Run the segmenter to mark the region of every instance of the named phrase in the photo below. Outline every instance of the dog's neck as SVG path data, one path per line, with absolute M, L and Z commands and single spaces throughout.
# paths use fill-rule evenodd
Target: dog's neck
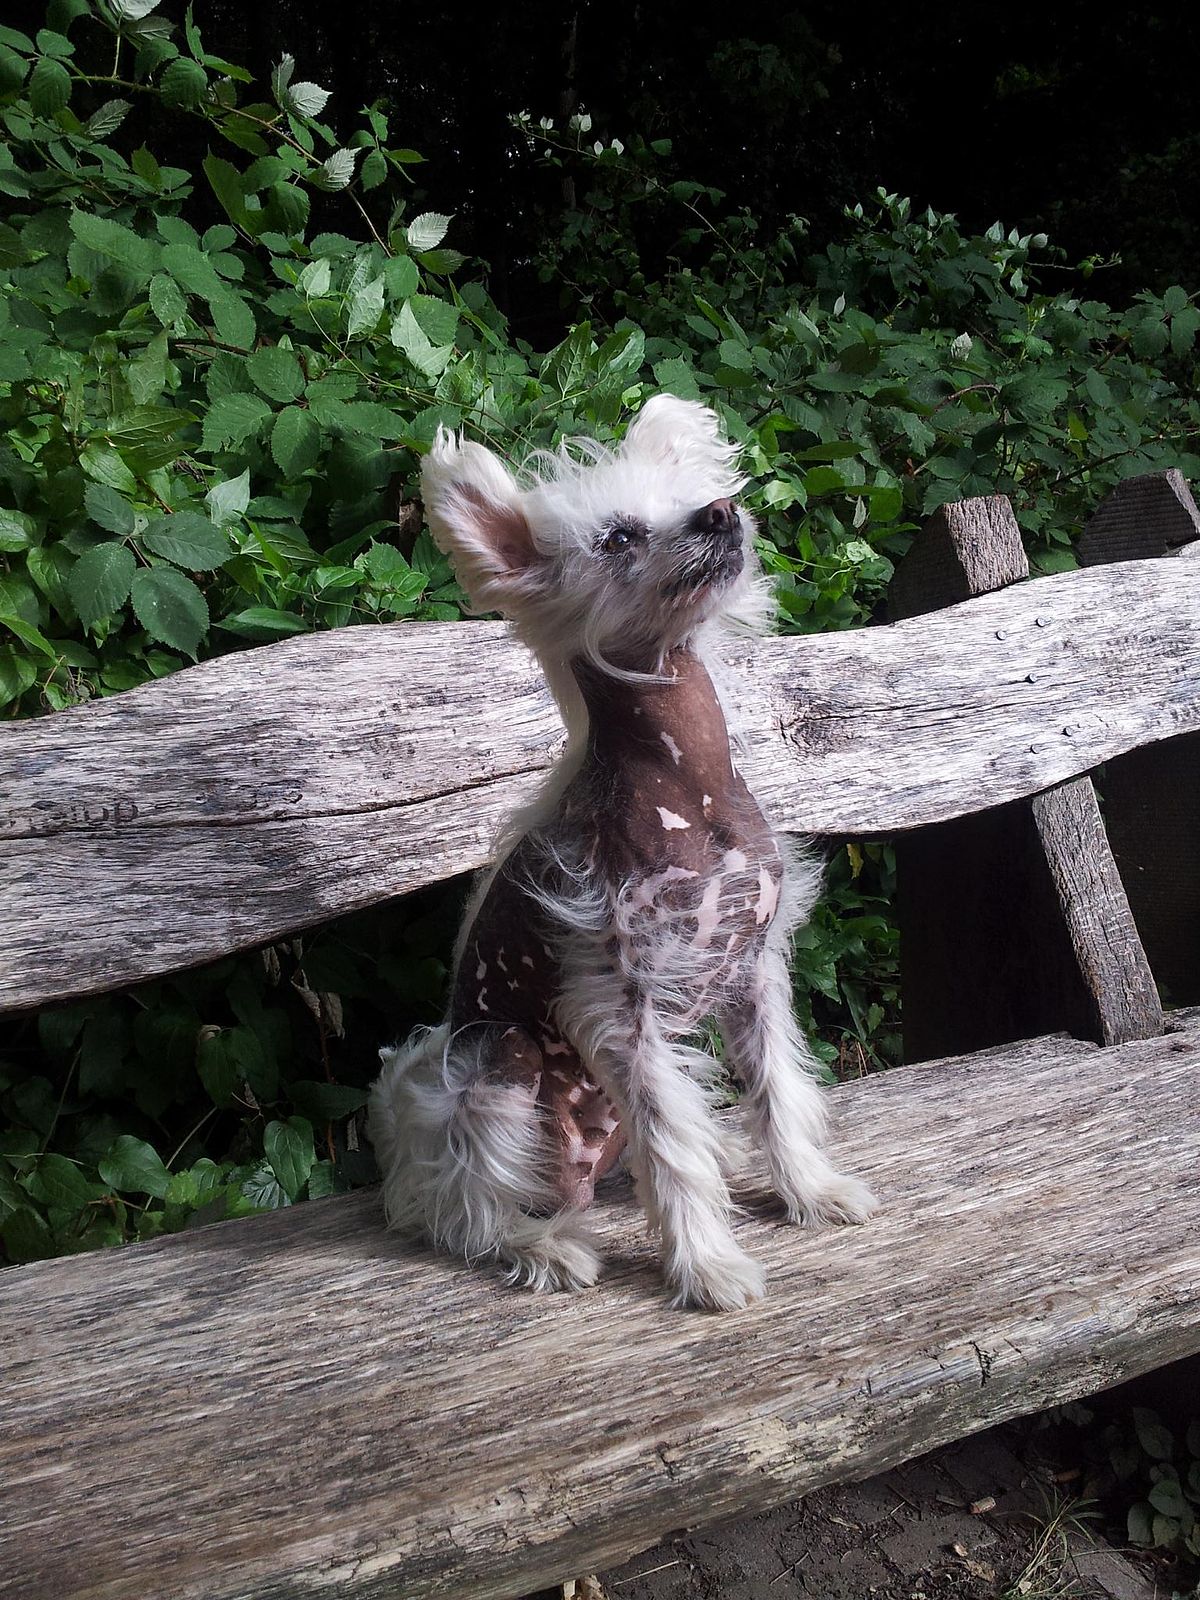
M 716 795 L 733 779 L 728 726 L 711 677 L 698 656 L 685 646 L 670 652 L 653 682 L 631 682 L 599 672 L 589 664 L 577 661 L 572 668 L 588 715 L 587 760 L 609 768 L 632 760 L 660 762 Z

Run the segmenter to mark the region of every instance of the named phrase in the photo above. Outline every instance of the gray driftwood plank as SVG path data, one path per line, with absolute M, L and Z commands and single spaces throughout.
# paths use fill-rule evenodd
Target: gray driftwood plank
M 1034 801 L 1015 800 L 907 834 L 896 845 L 906 1061 L 915 1061 L 1063 1029 L 1108 1045 L 1161 1032 L 1163 1020 L 1157 988 L 1106 835 L 1090 776 L 1045 789 Z M 1006 497 L 994 495 L 948 504 L 929 517 L 895 574 L 889 593 L 893 616 L 915 617 L 1028 577 L 1029 567 L 1017 521 Z
M 347 629 L 231 655 L 98 704 L 0 730 L 0 902 L 5 932 L 0 954 L 0 1008 L 36 1004 L 63 992 L 61 951 L 71 948 L 93 975 L 91 987 L 115 987 L 262 940 L 407 887 L 481 864 L 513 803 L 527 798 L 561 746 L 562 728 L 534 664 L 498 624 L 432 625 Z M 1200 726 L 1200 563 L 1148 561 L 1044 578 L 889 628 L 731 647 L 729 688 L 747 733 L 746 774 L 778 826 L 797 832 L 862 834 L 914 827 L 1039 791 L 1128 749 Z
M 454 1264 L 411 1251 L 383 1233 L 374 1194 L 332 1200 L 113 1252 L 13 1269 L 0 1280 L 0 1592 L 46 1600 L 135 1600 L 169 1590 L 173 1600 L 367 1600 L 511 1596 L 633 1553 L 672 1529 L 791 1498 L 825 1482 L 868 1474 L 977 1428 L 1075 1396 L 1200 1349 L 1200 1012 L 1176 1015 L 1170 1035 L 1105 1050 L 1057 1037 L 864 1080 L 834 1091 L 838 1156 L 879 1191 L 884 1210 L 865 1228 L 802 1233 L 755 1214 L 738 1223 L 743 1242 L 769 1266 L 771 1296 L 747 1313 L 717 1318 L 667 1310 L 633 1202 L 620 1194 L 596 1213 L 612 1263 L 597 1289 L 576 1297 L 531 1298 Z

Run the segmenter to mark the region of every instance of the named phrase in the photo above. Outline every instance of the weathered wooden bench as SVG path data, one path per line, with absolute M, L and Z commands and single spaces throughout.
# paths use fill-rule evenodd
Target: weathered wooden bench
M 1098 511 L 1080 547 L 1090 569 L 1030 580 L 1006 501 L 968 501 L 933 516 L 896 578 L 892 625 L 739 649 L 733 675 L 750 739 L 746 773 L 779 825 L 814 835 L 899 834 L 906 1043 L 912 1065 L 832 1090 L 839 1158 L 883 1197 L 883 1213 L 866 1228 L 801 1234 L 755 1214 L 739 1224 L 770 1273 L 771 1297 L 746 1313 L 719 1318 L 667 1310 L 634 1207 L 619 1195 L 600 1210 L 612 1265 L 594 1291 L 535 1299 L 386 1236 L 374 1195 L 364 1192 L 106 1253 L 14 1268 L 0 1278 L 0 1592 L 37 1598 L 510 1596 L 633 1553 L 672 1529 L 784 1500 L 834 1479 L 863 1476 L 957 1436 L 1200 1350 L 1200 1008 L 1200 663 L 1200 519 L 1179 474 L 1132 479 Z M 499 625 L 352 628 L 245 651 L 82 709 L 0 729 L 0 1005 L 27 1008 L 191 965 L 484 863 L 498 822 L 531 792 L 562 737 L 538 671 Z M 1112 854 L 1087 772 L 1104 762 Z M 1163 1019 L 1152 966 L 1178 1006 Z

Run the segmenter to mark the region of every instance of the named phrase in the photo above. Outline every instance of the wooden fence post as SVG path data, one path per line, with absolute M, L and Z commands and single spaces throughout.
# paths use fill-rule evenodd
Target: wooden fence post
M 904 835 L 896 841 L 905 1060 L 916 1061 L 993 1046 L 1061 1029 L 1108 1045 L 1153 1035 L 1162 1031 L 1163 1019 L 1155 984 L 1108 844 L 1091 780 L 1085 777 L 1018 801 Z M 889 596 L 893 618 L 915 616 L 1009 584 L 1030 573 L 1009 500 L 998 495 L 946 505 L 928 519 L 894 577 Z
M 1100 782 L 1108 832 L 1141 938 L 1155 974 L 1172 1004 L 1200 1004 L 1200 736 L 1185 735 L 1129 753 L 1106 764 Z M 1077 550 L 1082 566 L 1168 555 L 1200 561 L 1200 512 L 1180 471 L 1173 469 L 1124 481 L 1103 501 L 1085 528 Z

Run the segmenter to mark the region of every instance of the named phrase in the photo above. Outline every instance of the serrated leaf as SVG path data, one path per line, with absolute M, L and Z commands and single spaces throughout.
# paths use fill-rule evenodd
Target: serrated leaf
M 141 277 L 148 278 L 157 270 L 161 259 L 161 250 L 157 243 L 108 218 L 76 210 L 71 212 L 69 221 L 72 234 L 88 248 L 108 256 Z
M 98 1167 L 102 1180 L 112 1188 L 123 1193 L 147 1194 L 159 1198 L 165 1197 L 170 1180 L 170 1175 L 158 1152 L 146 1142 L 128 1134 L 122 1134 L 115 1139 Z
M 360 170 L 360 185 L 365 190 L 374 189 L 385 181 L 387 174 L 387 160 L 379 150 L 373 149 L 367 155 Z
M 166 66 L 159 79 L 159 90 L 166 105 L 186 109 L 194 109 L 204 102 L 208 89 L 208 77 L 203 66 L 186 56 L 177 56 Z
M 93 483 L 86 486 L 84 493 L 84 503 L 91 520 L 106 531 L 125 537 L 133 532 L 136 520 L 134 511 L 128 500 L 107 485 Z
M 28 85 L 28 96 L 34 113 L 40 117 L 51 117 L 66 106 L 70 98 L 71 84 L 70 75 L 61 62 L 48 55 L 42 55 L 35 64 Z
M 444 238 L 452 220 L 450 216 L 432 212 L 420 214 L 410 222 L 406 230 L 406 235 L 410 248 L 417 252 L 433 250 Z
M 280 61 L 271 73 L 271 83 L 272 93 L 277 103 L 282 107 L 284 103 L 284 96 L 289 85 L 295 69 L 295 60 L 291 54 L 284 54 Z
M 234 393 L 219 398 L 213 402 L 205 416 L 202 435 L 202 445 L 205 450 L 215 452 L 240 445 L 258 430 L 271 415 L 270 407 L 259 395 Z
M 453 352 L 453 345 L 435 347 L 418 323 L 411 308 L 411 302 L 406 302 L 392 323 L 390 335 L 392 343 L 402 350 L 414 367 L 427 377 L 436 377 L 444 370 Z
M 273 1173 L 289 1198 L 294 1201 L 298 1198 L 315 1160 L 312 1127 L 305 1118 L 293 1116 L 285 1122 L 276 1121 L 268 1124 L 264 1134 L 264 1150 Z
M 421 294 L 413 294 L 408 301 L 408 306 L 419 326 L 434 346 L 453 345 L 459 322 L 459 313 L 456 307 L 444 300 Z
M 250 494 L 249 469 L 247 468 L 238 477 L 227 480 L 213 486 L 205 497 L 212 520 L 220 526 L 235 520 L 245 512 L 249 504 Z
M 76 562 L 66 582 L 71 602 L 82 624 L 89 627 L 112 614 L 128 598 L 137 563 L 132 553 L 123 543 L 109 542 L 89 550 Z
M 165 274 L 157 274 L 152 278 L 149 288 L 149 301 L 153 312 L 158 321 L 166 328 L 173 327 L 186 313 L 186 301 L 174 279 Z
M 32 517 L 18 511 L 0 508 L 0 552 L 11 553 L 27 549 L 33 544 L 34 525 Z
M 290 480 L 297 477 L 317 460 L 321 444 L 321 428 L 310 411 L 292 406 L 280 413 L 272 430 L 270 445 L 272 456 L 286 478 Z
M 309 263 L 301 272 L 296 285 L 307 298 L 320 298 L 329 291 L 332 273 L 331 264 L 327 258 L 320 258 Z
M 254 313 L 247 302 L 230 289 L 211 293 L 207 297 L 215 328 L 222 341 L 241 349 L 251 349 L 254 343 L 257 329 Z
M 348 336 L 354 338 L 373 331 L 383 311 L 385 282 L 383 277 L 379 276 L 363 286 L 352 295 L 348 309 Z
M 248 217 L 241 176 L 232 164 L 209 153 L 202 163 L 205 174 L 215 195 L 232 222 L 238 227 L 248 232 Z
M 84 126 L 84 133 L 89 137 L 95 139 L 103 139 L 115 131 L 121 125 L 131 108 L 131 103 L 121 98 L 117 98 L 105 102 L 90 116 Z
M 288 84 L 284 92 L 283 100 L 284 108 L 296 115 L 311 118 L 319 115 L 329 100 L 331 92 L 311 82 L 301 81 Z
M 289 1085 L 289 1091 L 294 1104 L 312 1120 L 318 1122 L 334 1121 L 351 1115 L 368 1102 L 369 1090 L 314 1080 L 300 1080 Z
M 336 150 L 310 174 L 310 180 L 320 189 L 330 192 L 335 192 L 347 187 L 353 178 L 358 151 L 346 148 Z
M 228 537 L 207 518 L 196 512 L 184 510 L 158 519 L 147 527 L 142 536 L 142 543 L 153 553 L 189 571 L 204 571 L 219 567 L 233 554 Z
M 271 399 L 284 403 L 298 399 L 303 392 L 306 380 L 298 359 L 292 351 L 274 345 L 257 351 L 247 359 L 246 367 L 249 375 L 257 388 Z
M 157 565 L 135 572 L 131 585 L 131 598 L 135 615 L 152 638 L 193 656 L 209 627 L 209 612 L 204 596 L 190 578 L 171 567 Z
M 1169 1461 L 1174 1453 L 1174 1440 L 1170 1430 L 1165 1427 L 1155 1412 L 1149 1408 L 1134 1406 L 1131 1411 L 1138 1439 L 1144 1452 L 1154 1460 Z
M 127 22 L 141 21 L 157 8 L 162 0 L 107 0 L 118 20 Z

